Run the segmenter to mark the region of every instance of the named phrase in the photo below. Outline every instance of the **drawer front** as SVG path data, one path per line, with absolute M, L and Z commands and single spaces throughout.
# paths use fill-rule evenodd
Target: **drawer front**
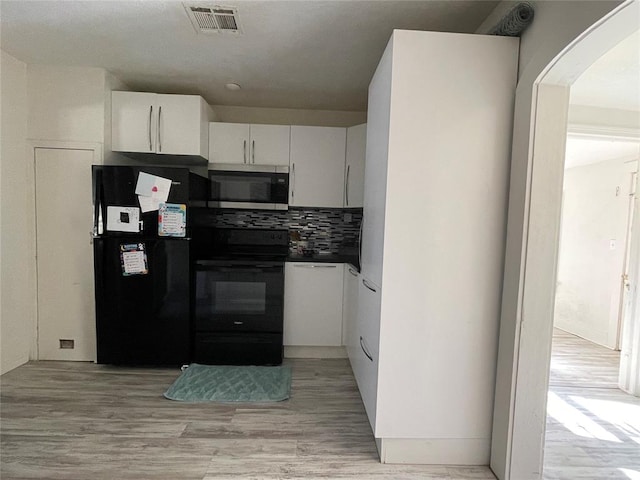
M 379 361 L 380 300 L 381 296 L 381 289 L 361 276 L 358 288 L 358 316 L 356 334 L 351 345 L 351 356 L 354 373 L 372 429 L 375 435 L 375 424 L 377 400 L 378 367 Z

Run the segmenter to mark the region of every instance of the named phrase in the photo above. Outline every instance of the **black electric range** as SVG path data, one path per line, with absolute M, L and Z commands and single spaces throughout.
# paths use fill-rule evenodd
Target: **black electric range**
M 288 254 L 289 235 L 287 229 L 276 230 L 245 228 L 201 228 L 193 232 L 194 243 L 193 262 L 194 270 L 192 302 L 194 335 L 192 349 L 194 362 L 206 364 L 253 365 L 281 364 L 283 355 L 284 262 Z

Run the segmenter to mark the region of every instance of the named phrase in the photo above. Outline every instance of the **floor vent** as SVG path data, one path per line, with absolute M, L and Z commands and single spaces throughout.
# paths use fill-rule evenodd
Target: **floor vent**
M 233 7 L 217 6 L 189 5 L 183 4 L 193 26 L 197 33 L 228 33 L 237 35 L 242 34 L 238 18 L 237 8 Z

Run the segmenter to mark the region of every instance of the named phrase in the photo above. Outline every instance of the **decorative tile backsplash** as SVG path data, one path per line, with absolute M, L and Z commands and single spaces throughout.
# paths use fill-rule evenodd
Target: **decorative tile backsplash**
M 335 209 L 290 207 L 288 211 L 244 210 L 216 209 L 199 209 L 198 217 L 206 216 L 206 224 L 215 227 L 238 227 L 276 229 L 286 228 L 293 232 L 299 232 L 300 240 L 308 242 L 317 253 L 337 253 L 347 247 L 356 247 L 362 218 L 362 209 Z M 297 242 L 292 239 L 290 243 L 291 252 L 296 252 Z

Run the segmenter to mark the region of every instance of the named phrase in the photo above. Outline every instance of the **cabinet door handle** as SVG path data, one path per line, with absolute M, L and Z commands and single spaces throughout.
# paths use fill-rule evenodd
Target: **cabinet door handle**
M 291 189 L 291 196 L 292 200 L 294 199 L 295 195 L 295 163 L 292 164 L 291 174 L 292 178 Z
M 371 286 L 366 280 L 366 279 L 363 278 L 362 281 L 364 286 L 375 293 L 376 291 L 376 289 Z
M 246 149 L 247 142 L 245 139 L 243 142 L 243 163 L 247 164 Z
M 301 268 L 337 268 L 337 266 L 335 265 L 327 265 L 307 264 L 295 264 L 294 267 Z
M 364 214 L 361 219 L 359 232 L 358 243 L 358 261 L 360 269 L 362 269 L 362 250 L 363 232 L 364 218 Z
M 244 322 L 242 321 L 234 321 L 234 323 L 233 321 L 234 325 L 243 325 Z
M 352 275 L 357 277 L 358 275 L 358 273 L 353 270 L 354 269 L 348 268 L 349 273 Z
M 255 164 L 255 140 L 252 140 L 252 163 Z
M 160 105 L 159 109 L 158 120 L 158 151 L 161 152 L 162 150 L 161 130 L 161 116 L 162 108 Z
M 150 106 L 149 115 L 148 131 L 149 145 L 149 150 L 153 152 L 152 139 L 152 134 L 151 130 L 152 118 L 153 107 L 152 105 Z
M 350 165 L 347 165 L 346 176 L 345 184 L 346 202 L 346 206 L 349 206 L 349 179 L 350 169 Z
M 362 350 L 369 360 L 373 362 L 373 358 L 367 351 L 364 345 L 363 337 L 361 335 L 360 337 L 360 345 Z

